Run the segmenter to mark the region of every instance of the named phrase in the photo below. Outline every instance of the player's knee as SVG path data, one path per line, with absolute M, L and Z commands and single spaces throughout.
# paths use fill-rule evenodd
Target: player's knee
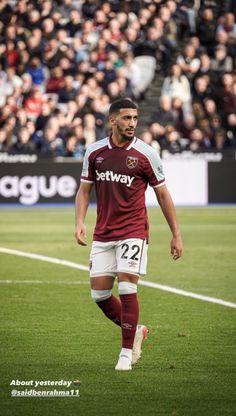
M 112 291 L 111 289 L 103 290 L 97 290 L 91 289 L 91 297 L 95 302 L 99 302 L 107 299 L 112 296 Z
M 132 294 L 137 293 L 137 284 L 126 281 L 120 281 L 118 285 L 118 289 L 119 295 L 121 295 Z

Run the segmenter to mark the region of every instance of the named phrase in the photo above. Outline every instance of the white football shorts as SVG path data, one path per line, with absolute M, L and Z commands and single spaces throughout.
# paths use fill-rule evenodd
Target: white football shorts
M 128 273 L 138 275 L 142 274 L 142 275 L 146 274 L 147 258 L 147 246 L 146 240 L 138 239 L 127 239 L 117 241 L 105 242 L 93 241 L 90 257 L 90 277 L 103 276 L 109 276 L 116 277 L 117 273 L 120 272 Z

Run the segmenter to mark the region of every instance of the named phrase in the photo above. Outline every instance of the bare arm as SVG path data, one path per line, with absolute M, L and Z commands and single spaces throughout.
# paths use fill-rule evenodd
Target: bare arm
M 76 196 L 75 205 L 75 237 L 77 241 L 78 244 L 85 246 L 87 245 L 86 240 L 87 237 L 86 232 L 86 228 L 84 222 L 86 215 L 89 203 L 90 197 L 90 193 L 93 185 L 94 184 L 90 183 L 81 182 L 79 189 Z
M 158 202 L 160 206 L 168 224 L 172 233 L 172 238 L 170 243 L 171 253 L 174 260 L 177 260 L 182 254 L 182 248 L 183 248 L 181 235 L 179 227 L 177 221 L 176 214 L 173 202 L 170 194 L 166 186 L 164 185 L 154 189 Z

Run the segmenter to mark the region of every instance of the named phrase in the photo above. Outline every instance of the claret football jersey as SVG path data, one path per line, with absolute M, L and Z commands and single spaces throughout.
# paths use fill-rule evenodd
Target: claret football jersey
M 148 184 L 155 188 L 163 185 L 165 181 L 161 159 L 155 150 L 141 140 L 135 137 L 123 147 L 117 147 L 113 142 L 111 136 L 89 145 L 84 160 L 81 178 L 81 182 L 94 183 L 96 188 L 97 202 L 97 220 L 94 232 L 94 240 L 104 242 L 121 240 L 129 238 L 135 238 L 148 239 L 148 223 L 147 212 L 145 202 L 145 191 Z

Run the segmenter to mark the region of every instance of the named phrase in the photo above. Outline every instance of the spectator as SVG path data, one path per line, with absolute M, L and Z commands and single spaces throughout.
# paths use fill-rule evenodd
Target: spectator
M 83 44 L 87 45 L 90 50 L 94 49 L 96 47 L 99 37 L 99 33 L 94 29 L 96 29 L 94 25 L 92 20 L 85 20 L 83 24 L 83 29 L 81 38 L 83 43 Z
M 22 81 L 20 77 L 16 75 L 15 71 L 16 72 L 14 67 L 9 67 L 4 71 L 0 71 L 0 107 L 3 107 L 7 101 L 7 97 L 9 97 L 14 94 L 15 90 L 18 88 L 22 87 Z
M 31 93 L 28 98 L 26 98 L 23 105 L 26 112 L 28 118 L 34 120 L 34 122 L 41 113 L 43 104 L 46 100 L 41 91 L 39 87 L 35 85 L 35 86 L 32 87 Z
M 154 112 L 152 116 L 150 130 L 153 135 L 154 139 L 158 141 L 159 142 L 161 146 L 166 141 L 165 137 L 166 129 L 167 126 L 174 126 L 175 122 L 173 114 L 171 107 L 171 100 L 169 97 L 163 96 L 160 99 L 160 109 L 155 112 Z
M 130 26 L 126 29 L 125 34 L 128 46 L 128 50 L 131 51 L 133 51 L 133 49 L 136 41 L 137 43 L 138 39 L 138 31 L 137 29 L 132 27 L 133 26 Z
M 200 43 L 200 40 L 198 36 L 191 36 L 189 40 L 189 44 L 194 47 L 194 48 L 196 52 L 196 56 L 199 57 L 199 56 L 201 53 L 201 52 L 205 51 L 205 47 L 204 49 Z
M 74 157 L 75 155 L 76 146 L 77 142 L 75 135 L 71 134 L 66 140 L 65 149 L 63 155 L 65 157 Z
M 187 139 L 188 143 L 189 142 L 190 136 L 191 131 L 193 130 L 196 124 L 196 120 L 194 116 L 195 115 L 189 115 L 184 119 L 183 123 L 177 125 L 179 133 L 180 132 L 182 140 L 183 139 Z
M 35 85 L 43 87 L 46 79 L 45 68 L 38 57 L 33 57 L 35 58 L 32 58 L 26 71 L 26 73 L 29 73 L 32 79 L 32 83 Z
M 194 152 L 198 152 L 201 151 L 206 150 L 206 146 L 205 145 L 203 132 L 198 128 L 195 128 L 191 131 L 190 136 L 190 140 L 189 149 Z
M 46 92 L 48 93 L 52 93 L 59 94 L 59 91 L 64 87 L 64 83 L 65 83 L 62 69 L 58 66 L 51 70 L 51 75 L 47 81 L 46 88 Z
M 81 62 L 90 60 L 89 59 L 89 50 L 88 45 L 83 45 L 81 40 L 79 37 L 75 37 L 72 41 L 73 48 L 75 52 L 75 60 L 78 65 Z
M 139 98 L 140 94 L 141 94 L 140 85 L 142 85 L 142 72 L 140 67 L 136 61 L 134 60 L 134 56 L 132 52 L 129 52 L 126 56 L 124 60 L 124 72 L 125 76 L 130 82 L 132 93 L 135 98 Z
M 205 8 L 201 13 L 200 21 L 199 22 L 197 28 L 197 34 L 200 40 L 201 45 L 202 45 L 206 48 L 207 52 L 210 56 L 212 56 L 214 47 L 216 30 L 216 23 L 212 9 L 208 8 Z
M 201 0 L 199 7 L 200 15 L 202 12 L 202 11 L 209 8 L 212 11 L 213 17 L 216 21 L 216 18 L 222 14 L 225 4 L 225 2 L 220 2 L 217 0 Z
M 94 99 L 91 105 L 91 110 L 95 118 L 95 134 L 96 140 L 99 140 L 103 138 L 106 134 L 106 116 L 101 110 L 101 100 L 97 99 Z
M 61 103 L 67 103 L 75 98 L 77 92 L 74 86 L 74 81 L 72 76 L 70 75 L 68 75 L 64 77 L 64 85 L 59 91 L 58 101 Z
M 95 78 L 91 77 L 89 77 L 87 81 L 86 85 L 88 85 L 90 90 L 89 92 L 89 96 L 91 99 L 92 100 L 99 99 L 99 96 L 100 98 L 102 92 L 102 88 L 100 87 L 98 82 Z
M 206 98 L 204 101 L 204 105 L 205 113 L 207 117 L 210 122 L 211 123 L 214 118 L 219 117 L 219 115 L 217 109 L 216 103 L 213 99 L 209 98 Z
M 69 20 L 65 26 L 65 28 L 68 32 L 70 37 L 73 38 L 74 36 L 78 37 L 82 30 L 82 22 L 81 15 L 80 11 L 74 8 L 71 8 L 69 12 L 69 17 L 68 15 Z
M 30 10 L 28 14 L 28 19 L 27 26 L 28 28 L 31 32 L 32 34 L 32 30 L 36 28 L 39 29 L 41 28 L 42 21 L 41 20 L 41 16 L 39 10 L 35 9 L 31 10 Z
M 123 76 L 118 76 L 117 81 L 118 84 L 120 89 L 120 96 L 123 97 L 132 97 L 132 92 L 129 81 Z
M 25 127 L 22 127 L 19 131 L 17 135 L 17 142 L 13 144 L 13 145 L 10 150 L 10 153 L 17 154 L 30 154 L 35 153 L 36 149 L 35 144 L 31 139 L 30 131 Z
M 7 136 L 7 143 L 10 149 L 13 144 L 17 141 L 17 137 L 16 132 L 17 134 L 16 127 L 16 119 L 14 115 L 8 113 L 8 117 L 6 122 L 4 126 L 5 131 Z M 9 109 L 10 108 L 6 105 L 4 108 L 5 111 L 3 112 L 7 112 Z
M 215 132 L 214 139 L 215 146 L 214 146 L 216 150 L 221 151 L 226 147 L 226 139 L 227 139 L 226 135 L 226 131 L 224 129 L 220 129 Z
M 40 15 L 41 13 L 41 18 L 45 20 L 47 18 L 49 18 L 49 15 L 50 17 L 53 11 L 53 2 L 52 2 L 49 0 L 43 0 L 41 6 L 41 10 Z
M 183 72 L 183 74 L 187 76 L 187 78 L 191 81 L 194 77 L 194 76 L 197 72 L 199 70 L 200 64 L 199 58 L 196 55 L 196 51 L 194 47 L 190 44 L 188 44 L 185 48 L 183 53 L 178 56 L 176 61 L 177 63 L 180 67 Z
M 116 80 L 116 72 L 111 61 L 107 59 L 105 62 L 104 72 L 103 86 L 105 90 L 107 89 L 108 85 Z
M 223 129 L 223 125 L 221 117 L 217 114 L 216 115 L 212 117 L 210 121 L 210 125 L 213 136 L 218 132 L 218 131 Z
M 28 50 L 23 48 L 20 53 L 20 57 L 19 62 L 17 66 L 17 75 L 22 76 L 23 73 L 25 73 L 25 71 L 30 59 L 30 55 L 28 51 L 26 51 Z
M 26 111 L 22 108 L 19 108 L 17 112 L 16 113 L 16 123 L 15 128 L 16 126 L 16 131 L 20 130 L 23 127 L 27 124 L 28 119 Z
M 107 88 L 107 93 L 110 99 L 110 102 L 112 102 L 119 98 L 120 98 L 120 89 L 119 84 L 115 81 L 110 83 L 109 84 Z
M 214 82 L 219 85 L 222 76 L 227 72 L 231 72 L 233 69 L 233 62 L 231 57 L 227 55 L 227 48 L 223 45 L 216 45 L 215 50 L 214 59 L 212 60 L 211 67 L 212 70 L 214 75 Z
M 86 150 L 86 140 L 84 136 L 82 125 L 77 125 L 74 130 L 74 133 L 76 140 L 74 151 L 74 157 L 82 161 Z
M 213 147 L 213 131 L 211 127 L 209 119 L 205 117 L 199 120 L 198 125 L 198 126 L 201 131 L 203 135 L 204 144 L 206 148 L 210 148 Z M 212 123 L 214 123 L 214 121 L 217 117 L 217 116 L 214 117 L 216 118 L 212 120 Z M 218 130 L 218 126 L 217 124 L 216 130 Z M 220 122 L 220 120 L 218 117 L 219 120 Z
M 212 96 L 212 92 L 209 83 L 209 77 L 203 76 L 201 76 L 195 80 L 194 85 L 193 101 L 194 103 L 198 102 L 201 104 L 203 103 L 204 99 L 213 97 Z
M 83 2 L 82 9 L 83 17 L 89 19 L 93 19 L 95 14 L 96 8 L 97 8 L 96 3 L 92 0 L 86 0 Z
M 198 71 L 197 71 L 195 76 L 194 79 L 201 77 L 201 76 L 206 74 L 210 76 L 210 78 L 212 73 L 211 66 L 211 60 L 209 56 L 206 52 L 202 52 L 199 57 L 200 61 L 200 63 Z
M 94 115 L 90 113 L 89 113 L 85 115 L 83 119 L 83 134 L 86 141 L 86 145 L 88 145 L 96 141 L 96 120 Z
M 37 28 L 33 28 L 31 35 L 26 41 L 26 46 L 30 56 L 39 58 L 41 61 L 43 58 L 43 42 L 42 33 L 41 29 L 36 27 Z
M 172 16 L 172 13 L 174 13 L 176 9 L 174 2 L 167 2 L 167 7 L 163 5 L 160 9 L 159 16 L 162 21 L 164 24 L 164 33 L 163 31 L 166 40 L 169 47 L 173 50 L 176 48 L 177 44 L 177 24 L 175 20 Z
M 183 26 L 187 26 L 188 32 L 190 34 L 195 34 L 196 32 L 196 10 L 195 1 L 193 0 L 185 0 L 181 2 L 180 7 L 180 12 L 183 13 L 183 18 L 178 19 L 181 21 L 179 23 L 183 25 Z M 178 15 L 181 16 L 181 14 Z
M 35 124 L 36 130 L 38 131 L 42 131 L 47 123 L 51 115 L 51 111 L 50 106 L 48 102 L 44 102 L 42 105 L 42 109 L 40 114 L 37 118 Z M 24 112 L 24 115 L 27 116 L 26 112 Z M 19 111 L 18 113 L 18 118 L 19 116 Z M 23 124 L 25 124 L 24 122 Z
M 188 113 L 184 115 L 183 106 L 183 101 L 179 98 L 173 98 L 172 101 L 172 113 L 175 121 L 174 125 L 178 126 L 183 123 L 185 118 L 191 116 Z M 191 107 L 191 111 L 192 113 L 192 109 Z
M 32 86 L 32 80 L 31 76 L 27 73 L 23 73 L 21 76 L 21 79 L 23 83 L 22 86 L 22 95 L 23 97 L 27 97 L 29 94 L 31 90 Z
M 74 5 L 72 0 L 63 0 L 63 4 L 59 7 L 58 11 L 59 11 L 62 17 L 62 18 L 67 19 L 69 18 L 72 11 L 76 10 L 75 8 L 74 10 Z
M 229 40 L 230 42 L 234 42 L 236 39 L 236 28 L 235 17 L 233 13 L 225 13 L 224 17 L 223 18 L 223 22 L 218 25 L 217 28 L 217 32 L 225 32 L 229 34 Z
M 162 142 L 162 149 L 164 150 L 168 150 L 168 152 L 173 153 L 178 153 L 181 151 L 181 147 L 179 139 L 180 139 L 180 135 L 178 131 L 172 126 L 168 126 L 166 127 L 165 136 L 165 141 Z
M 170 125 L 174 124 L 174 120 L 173 113 L 171 107 L 171 99 L 167 96 L 161 96 L 160 101 L 160 105 L 158 110 L 152 114 L 152 119 L 151 119 L 153 123 L 158 123 L 163 126 Z
M 112 18 L 109 23 L 110 37 L 110 42 L 113 46 L 117 46 L 119 42 L 122 38 L 123 36 L 120 29 L 120 25 L 119 21 L 115 18 Z
M 19 51 L 18 51 L 16 46 L 15 41 L 7 40 L 6 43 L 6 57 L 7 65 L 10 66 L 16 67 L 18 63 L 20 58 Z
M 227 115 L 234 112 L 236 107 L 235 86 L 233 75 L 229 73 L 225 73 L 222 78 L 223 90 L 223 101 L 222 99 L 223 106 L 221 107 L 223 114 Z
M 59 130 L 57 126 L 52 127 L 47 125 L 40 140 L 39 145 L 41 155 L 45 157 L 50 157 L 63 156 L 64 152 L 64 147 L 62 138 L 59 135 Z M 56 123 L 56 118 L 55 121 Z
M 190 84 L 186 76 L 182 74 L 182 71 L 179 65 L 176 64 L 171 67 L 170 76 L 165 78 L 162 86 L 161 95 L 170 97 L 171 99 L 178 98 L 182 100 L 183 104 L 183 109 L 186 117 L 191 113 L 191 97 Z
M 204 107 L 202 103 L 198 101 L 194 102 L 193 103 L 193 114 L 196 121 L 196 125 L 198 125 L 198 123 L 203 117 L 204 119 L 205 114 Z
M 49 40 L 47 41 L 49 42 L 45 42 L 44 46 L 43 55 L 43 62 L 48 69 L 50 70 L 59 65 L 60 61 L 63 57 L 63 53 L 59 48 L 59 44 L 57 40 L 53 38 Z
M 155 148 L 158 153 L 160 153 L 160 147 L 159 143 L 155 140 L 154 139 L 152 133 L 148 130 L 146 130 L 142 132 L 140 136 L 140 139 L 154 148 Z
M 6 0 L 4 0 L 0 2 L 0 7 L 1 21 L 3 22 L 4 26 L 7 26 L 10 22 L 10 21 L 13 11 L 12 12 L 12 7 L 8 4 Z
M 88 94 L 85 92 L 80 91 L 80 93 L 76 95 L 75 100 L 77 108 L 76 116 L 82 117 L 89 112 L 90 108 L 90 101 L 88 97 Z
M 55 38 L 56 36 L 56 32 L 54 23 L 53 19 L 49 18 L 45 18 L 42 23 L 42 28 L 43 38 L 47 41 L 48 39 L 48 41 Z

